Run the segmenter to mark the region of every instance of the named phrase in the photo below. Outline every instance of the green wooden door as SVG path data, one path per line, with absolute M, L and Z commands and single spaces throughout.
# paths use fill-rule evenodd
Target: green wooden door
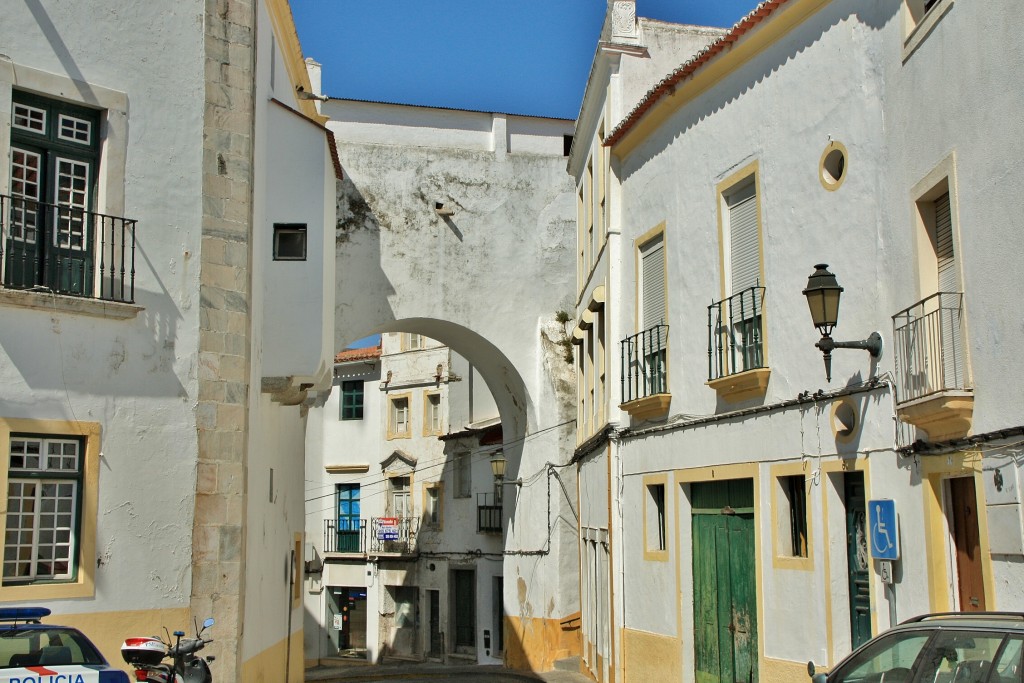
M 851 623 L 851 646 L 855 649 L 872 638 L 869 584 L 869 563 L 867 543 L 866 508 L 864 477 L 862 472 L 849 472 L 844 475 L 844 496 L 846 511 L 848 577 Z
M 691 490 L 693 514 L 692 527 L 694 594 L 694 638 L 696 683 L 753 683 L 758 680 L 757 607 L 755 569 L 755 535 L 752 480 L 694 483 Z

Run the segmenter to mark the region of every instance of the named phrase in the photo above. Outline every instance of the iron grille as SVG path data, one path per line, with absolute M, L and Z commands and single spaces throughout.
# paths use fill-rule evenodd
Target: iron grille
M 893 316 L 899 403 L 903 403 L 942 391 L 963 389 L 967 387 L 962 326 L 962 292 L 940 292 L 930 296 Z
M 709 342 L 708 349 L 709 361 L 708 380 L 713 380 L 741 372 L 764 367 L 763 338 L 763 321 L 762 317 L 765 287 L 753 286 L 708 307 L 708 320 Z
M 621 386 L 623 401 L 627 402 L 653 395 L 667 393 L 667 353 L 668 325 L 660 324 L 624 339 L 620 344 L 621 352 Z
M 406 555 L 416 553 L 416 538 L 419 522 L 418 518 L 412 517 L 384 517 L 371 519 L 370 552 L 396 553 Z
M 501 533 L 503 529 L 502 524 L 502 505 L 497 503 L 496 497 L 492 494 L 482 493 L 477 493 L 478 532 L 485 533 Z
M 338 519 L 326 519 L 324 526 L 324 552 L 366 554 L 366 520 L 359 520 L 358 528 L 338 529 Z
M 62 294 L 127 303 L 134 303 L 135 271 L 136 221 L 62 205 L 49 204 L 29 199 L 0 194 L 0 266 L 3 286 L 12 289 L 43 289 Z

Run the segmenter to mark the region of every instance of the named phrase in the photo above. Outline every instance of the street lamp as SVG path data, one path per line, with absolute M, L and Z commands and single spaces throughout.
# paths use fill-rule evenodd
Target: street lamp
M 827 381 L 831 382 L 831 352 L 837 348 L 849 348 L 867 350 L 873 359 L 881 358 L 882 351 L 882 338 L 878 332 L 873 332 L 866 340 L 858 341 L 838 342 L 832 339 L 831 334 L 838 321 L 838 312 L 841 294 L 844 290 L 837 282 L 835 275 L 829 272 L 827 264 L 817 264 L 803 292 L 809 307 L 813 323 L 823 337 L 814 345 L 822 351 Z
M 495 483 L 495 494 L 496 502 L 500 505 L 503 500 L 502 487 L 506 485 L 522 486 L 522 480 L 518 478 L 509 482 L 504 481 L 507 462 L 503 455 L 502 451 L 498 450 L 494 455 L 490 461 Z

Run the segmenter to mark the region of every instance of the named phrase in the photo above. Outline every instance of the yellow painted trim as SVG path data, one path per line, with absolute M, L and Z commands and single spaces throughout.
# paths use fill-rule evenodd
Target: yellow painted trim
M 905 35 L 902 58 L 905 63 L 932 31 L 941 19 L 953 6 L 955 0 L 940 0 L 917 21 L 914 17 L 914 12 L 909 6 L 911 1 L 920 6 L 918 10 L 923 12 L 923 0 L 905 0 L 901 3 L 902 27 Z
M 666 222 L 662 221 L 658 225 L 639 236 L 634 241 L 634 272 L 635 286 L 634 329 L 640 331 L 641 322 L 639 317 L 642 292 L 640 273 L 641 273 L 641 252 L 643 248 L 660 236 L 663 250 L 665 281 L 665 311 L 664 319 L 668 322 L 668 302 L 669 298 L 668 281 L 668 268 L 669 262 L 667 250 L 666 229 Z M 670 361 L 669 354 L 666 354 L 666 378 L 668 374 L 667 368 Z
M 648 420 L 663 417 L 668 413 L 671 401 L 671 394 L 656 394 L 624 403 L 619 406 L 621 410 L 625 411 L 633 418 L 639 420 Z
M 407 478 L 408 482 L 409 504 L 411 509 L 414 499 L 413 491 L 415 483 L 414 471 L 411 470 L 406 472 L 389 471 L 385 471 L 383 477 L 385 480 L 385 512 L 386 516 L 395 516 L 395 512 L 392 508 L 392 498 L 391 479 L 403 478 Z M 412 509 L 406 511 L 407 517 L 414 517 L 416 513 Z
M 356 474 L 367 473 L 369 470 L 369 464 L 345 464 L 325 465 L 325 472 L 329 474 Z
M 443 531 L 444 513 L 444 484 L 440 481 L 435 482 L 424 483 L 422 487 L 422 508 L 424 516 L 423 521 L 425 527 L 439 531 Z M 438 514 L 438 519 L 437 523 L 431 522 L 426 516 L 429 510 L 429 490 L 437 490 Z
M 267 0 L 265 5 L 271 20 L 272 29 L 277 40 L 294 92 L 299 86 L 306 92 L 313 92 L 288 0 Z M 301 100 L 295 96 L 295 106 L 307 117 L 323 125 L 329 119 L 317 112 L 314 100 Z
M 428 436 L 439 435 L 443 434 L 444 426 L 444 422 L 442 410 L 442 399 L 440 391 L 425 391 L 423 394 L 423 421 L 422 436 Z M 436 397 L 439 416 L 438 428 L 436 430 L 432 428 L 431 411 L 431 397 Z
M 303 632 L 301 629 L 292 633 L 289 638 L 283 639 L 242 663 L 240 675 L 238 679 L 247 683 L 277 683 L 281 681 L 286 662 L 290 662 L 287 673 L 287 683 L 303 683 L 305 676 L 305 662 L 303 648 Z M 216 668 L 213 675 L 216 681 Z M 289 660 L 288 653 L 289 649 L 291 655 Z
M 761 661 L 758 676 L 759 683 L 785 683 L 808 680 L 806 662 L 798 662 L 764 657 Z M 825 668 L 816 666 L 816 671 L 825 673 Z
M 830 0 L 792 0 L 755 27 L 738 41 L 698 69 L 692 76 L 677 84 L 672 92 L 658 98 L 647 112 L 612 147 L 613 153 L 620 159 L 624 159 L 655 132 L 676 112 L 700 96 L 767 49 L 809 17 L 828 4 Z
M 806 485 L 810 482 L 808 478 L 809 462 L 805 461 L 779 464 L 770 467 L 770 484 L 772 492 L 770 503 L 771 513 L 772 559 L 774 569 L 814 571 L 814 555 L 815 541 L 812 521 L 815 517 L 812 506 L 813 496 L 806 489 Z M 775 503 L 782 494 L 780 487 L 780 477 L 803 476 L 805 483 L 806 544 L 807 553 L 806 557 L 782 555 L 780 553 L 781 545 L 778 514 L 780 506 Z
M 833 617 L 832 606 L 838 597 L 832 595 L 832 562 L 831 551 L 832 545 L 828 521 L 832 518 L 828 503 L 828 489 L 824 483 L 828 475 L 851 472 L 863 472 L 865 487 L 865 501 L 870 499 L 870 461 L 863 456 L 845 458 L 820 461 L 819 467 L 820 471 L 819 484 L 822 508 L 823 532 L 822 537 L 824 581 L 824 592 L 826 651 L 830 659 L 828 669 L 836 662 L 831 659 L 835 651 L 835 636 L 833 628 Z M 872 634 L 878 634 L 875 581 L 869 581 L 869 603 L 872 615 Z M 837 546 L 845 556 L 846 548 L 844 521 L 843 539 L 837 542 Z M 837 561 L 839 566 L 846 566 L 846 560 Z M 845 514 L 845 507 L 835 514 Z
M 669 502 L 672 497 L 672 490 L 669 485 L 667 473 L 643 475 L 642 482 L 643 489 L 642 494 L 643 502 L 642 509 L 644 549 L 643 556 L 645 561 L 665 562 L 669 561 L 669 546 L 672 536 L 670 520 L 674 519 L 674 515 L 670 508 Z M 665 522 L 665 549 L 660 549 L 650 546 L 651 535 L 652 531 L 648 525 L 650 496 L 647 487 L 661 484 L 663 488 L 663 501 L 664 507 L 663 514 Z
M 755 159 L 731 174 L 716 184 L 716 202 L 718 209 L 717 223 L 719 242 L 720 292 L 722 301 L 730 295 L 726 285 L 726 275 L 728 271 L 726 260 L 726 240 L 724 224 L 728 205 L 725 198 L 733 189 L 751 179 L 754 187 L 756 206 L 758 241 L 758 270 L 761 284 L 765 283 L 764 268 L 764 249 L 762 205 L 762 189 L 760 184 L 759 161 Z
M 834 191 L 839 189 L 843 184 L 849 173 L 849 154 L 847 149 L 843 143 L 835 140 L 831 140 L 822 153 L 819 163 L 819 180 L 824 188 L 829 191 Z M 838 180 L 825 168 L 826 160 L 830 155 L 838 151 L 842 156 L 844 168 Z
M 982 455 L 980 451 L 967 451 L 940 456 L 920 458 L 926 539 L 926 552 L 928 568 L 929 609 L 933 611 L 951 611 L 955 603 L 952 593 L 955 589 L 948 567 L 949 558 L 948 549 L 949 530 L 943 506 L 943 493 L 946 480 L 958 477 L 973 477 L 975 483 L 979 533 L 979 552 L 982 559 L 982 570 L 986 609 L 996 609 L 995 601 L 996 593 L 992 568 L 982 466 Z
M 939 195 L 949 192 L 951 228 L 957 272 L 957 281 L 961 286 L 964 281 L 961 234 L 958 207 L 959 203 L 958 192 L 957 155 L 955 149 L 940 162 L 911 188 L 910 197 L 913 207 L 915 243 L 917 250 L 916 257 L 920 299 L 935 293 L 938 287 L 937 276 L 937 263 L 929 228 L 924 219 L 923 210 Z M 965 385 L 972 386 L 969 303 L 965 300 L 961 317 L 964 361 Z
M 10 441 L 12 433 L 38 434 L 42 435 L 84 437 L 81 513 L 77 563 L 77 575 L 74 581 L 67 582 L 9 586 L 0 586 L 0 602 L 17 601 L 30 602 L 59 599 L 93 597 L 95 592 L 94 583 L 98 505 L 101 440 L 101 424 L 96 422 L 77 422 L 62 420 L 41 420 L 18 418 L 0 418 L 0 461 L 6 465 L 0 468 L 0 490 L 8 491 L 8 471 L 6 463 L 10 463 Z M 0 502 L 4 507 L 4 519 L 6 525 L 6 495 Z
M 412 396 L 411 391 L 397 394 L 391 394 L 387 396 L 386 440 L 411 439 L 412 435 L 412 429 L 411 418 L 413 413 L 412 404 Z M 407 405 L 407 424 L 405 434 L 399 434 L 395 429 L 396 426 L 393 413 L 394 402 L 405 398 Z
M 683 665 L 682 654 L 678 638 L 629 628 L 622 628 L 623 656 L 623 681 L 656 681 L 679 680 Z
M 705 382 L 707 386 L 715 390 L 719 397 L 730 404 L 759 397 L 763 397 L 766 393 L 770 375 L 770 368 L 759 368 L 729 375 Z
M 974 397 L 972 393 L 960 391 L 949 391 L 934 395 L 930 395 L 918 400 L 902 404 L 897 407 L 897 413 L 900 420 L 925 431 L 931 441 L 939 441 L 964 437 L 970 432 L 972 425 Z

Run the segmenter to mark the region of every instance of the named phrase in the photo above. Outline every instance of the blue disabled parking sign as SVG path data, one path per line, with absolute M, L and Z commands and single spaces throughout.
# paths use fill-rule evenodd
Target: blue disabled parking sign
M 869 541 L 872 558 L 878 560 L 899 560 L 899 537 L 895 501 L 890 499 L 868 500 Z

